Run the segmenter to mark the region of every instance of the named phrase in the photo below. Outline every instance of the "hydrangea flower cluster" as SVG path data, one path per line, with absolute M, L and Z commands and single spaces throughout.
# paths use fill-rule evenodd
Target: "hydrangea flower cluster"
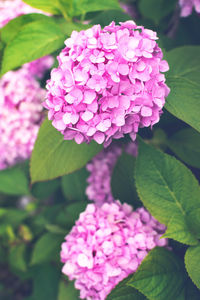
M 160 239 L 165 230 L 165 226 L 156 221 L 144 208 L 140 208 L 135 211 L 127 204 L 122 204 L 118 201 L 111 203 L 106 203 L 99 207 L 94 204 L 89 204 L 84 212 L 80 214 L 79 219 L 71 231 L 65 238 L 66 241 L 62 244 L 61 260 L 64 264 L 62 272 L 68 276 L 70 280 L 75 280 L 75 287 L 80 290 L 80 298 L 91 300 L 104 300 L 110 292 L 119 282 L 130 274 L 136 271 L 141 262 L 150 250 L 157 246 L 167 246 L 167 238 Z
M 22 68 L 16 71 L 10 71 L 3 76 L 0 81 L 0 134 L 1 138 L 0 149 L 0 169 L 3 169 L 13 165 L 19 161 L 29 158 L 31 152 L 36 139 L 42 116 L 42 100 L 45 96 L 45 90 L 41 88 L 39 84 L 33 76 L 27 72 L 26 68 Z
M 88 163 L 86 167 L 90 174 L 87 180 L 89 184 L 86 189 L 86 194 L 89 200 L 93 200 L 97 205 L 101 205 L 105 202 L 111 203 L 114 199 L 111 190 L 111 177 L 113 169 L 118 158 L 122 154 L 122 149 L 119 145 L 115 144 L 111 144 L 109 147 L 104 149 L 98 154 Z M 137 156 L 137 146 L 136 142 L 129 142 L 125 147 L 125 151 L 131 155 Z
M 78 144 L 94 140 L 98 143 L 106 146 L 114 139 L 122 138 L 128 132 L 134 141 L 139 127 L 151 126 L 158 122 L 165 102 L 165 97 L 169 94 L 169 89 L 165 83 L 165 76 L 161 72 L 168 71 L 168 65 L 166 61 L 162 59 L 163 55 L 155 40 L 157 39 L 156 33 L 141 26 L 137 26 L 133 21 L 126 21 L 118 26 L 113 22 L 102 30 L 99 24 L 87 30 L 79 32 L 73 31 L 71 37 L 64 42 L 66 46 L 58 57 L 59 64 L 58 68 L 52 70 L 50 79 L 47 84 L 47 99 L 44 106 L 49 110 L 49 119 L 53 120 L 52 124 L 57 130 L 61 131 L 65 139 L 74 139 Z
M 0 28 L 4 26 L 11 20 L 21 15 L 22 15 L 30 13 L 42 13 L 41 11 L 30 6 L 25 3 L 21 0 L 0 0 Z
M 181 15 L 182 17 L 186 17 L 190 15 L 192 12 L 193 8 L 195 9 L 197 13 L 200 13 L 200 0 L 179 0 L 179 4 L 181 8 Z

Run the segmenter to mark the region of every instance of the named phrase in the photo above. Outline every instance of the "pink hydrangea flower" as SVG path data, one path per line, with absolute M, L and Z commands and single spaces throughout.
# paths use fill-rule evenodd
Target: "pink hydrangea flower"
M 182 17 L 186 17 L 190 15 L 192 12 L 193 8 L 195 9 L 197 13 L 200 13 L 200 0 L 179 0 L 179 4 L 181 8 L 181 15 Z
M 35 142 L 42 117 L 42 111 L 43 107 L 41 103 L 45 95 L 45 90 L 41 88 L 39 84 L 33 76 L 29 74 L 25 68 L 22 68 L 16 71 L 10 71 L 3 76 L 0 81 L 0 135 L 1 139 L 0 146 L 0 169 L 3 169 L 13 165 L 19 161 L 29 158 Z
M 43 12 L 28 5 L 21 0 L 0 0 L 0 28 L 4 26 L 11 20 L 21 15 L 32 13 L 43 13 Z
M 62 245 L 61 260 L 64 264 L 62 271 L 71 280 L 75 280 L 75 287 L 80 290 L 80 298 L 91 300 L 104 300 L 109 293 L 117 284 L 131 273 L 135 272 L 142 261 L 151 249 L 157 246 L 168 246 L 167 238 L 160 239 L 165 230 L 165 226 L 156 221 L 144 208 L 140 208 L 135 211 L 127 204 L 122 204 L 118 201 L 111 203 L 105 203 L 100 208 L 94 204 L 89 204 L 84 212 L 80 214 L 81 215 L 69 234 L 65 237 L 65 241 Z
M 98 154 L 88 163 L 86 167 L 90 174 L 87 180 L 88 184 L 86 190 L 86 194 L 89 200 L 94 201 L 97 205 L 101 205 L 105 202 L 112 203 L 114 200 L 111 189 L 111 178 L 112 172 L 118 158 L 122 152 L 122 147 L 119 145 L 111 144 L 109 147 L 104 149 Z M 137 146 L 136 142 L 129 142 L 125 147 L 125 151 L 131 155 L 137 156 Z
M 157 39 L 156 33 L 141 26 L 137 26 L 133 21 L 128 21 L 118 26 L 113 22 L 102 30 L 99 24 L 87 30 L 79 32 L 73 31 L 71 37 L 64 42 L 66 46 L 58 57 L 59 64 L 58 68 L 52 70 L 51 74 L 51 78 L 47 83 L 47 98 L 44 105 L 49 111 L 49 119 L 53 121 L 53 126 L 63 134 L 65 139 L 75 139 L 76 143 L 89 142 L 94 139 L 97 143 L 107 145 L 114 139 L 120 138 L 129 133 L 132 139 L 134 140 L 139 127 L 152 126 L 159 121 L 160 116 L 165 99 L 169 92 L 169 88 L 165 85 L 165 76 L 161 73 L 168 70 L 168 65 L 166 61 L 162 60 L 163 55 L 155 40 Z
M 40 79 L 42 78 L 47 70 L 51 68 L 54 62 L 54 58 L 51 56 L 45 56 L 43 57 L 38 59 L 31 62 L 25 64 L 24 67 L 31 74 L 37 78 Z

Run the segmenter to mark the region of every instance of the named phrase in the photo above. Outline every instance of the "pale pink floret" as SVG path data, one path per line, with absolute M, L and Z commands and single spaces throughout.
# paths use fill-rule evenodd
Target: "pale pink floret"
M 52 69 L 51 78 L 47 83 L 47 98 L 44 105 L 49 111 L 48 115 L 53 125 L 57 130 L 61 131 L 65 139 L 75 139 L 76 143 L 89 142 L 93 140 L 100 144 L 109 145 L 112 139 L 118 139 L 129 133 L 134 141 L 139 127 L 143 127 L 152 126 L 159 121 L 165 101 L 165 97 L 169 94 L 169 89 L 165 83 L 165 76 L 161 73 L 168 70 L 168 65 L 166 61 L 162 60 L 163 55 L 155 40 L 157 39 L 156 33 L 141 26 L 136 26 L 133 21 L 128 21 L 118 26 L 113 22 L 102 30 L 99 24 L 85 31 L 78 32 L 73 31 L 71 37 L 64 42 L 66 46 L 62 51 L 58 57 L 59 65 L 57 69 Z
M 40 88 L 39 84 L 33 76 L 29 74 L 26 69 L 22 68 L 17 71 L 10 71 L 3 76 L 0 81 L 0 169 L 3 169 L 13 165 L 22 160 L 29 158 L 33 148 L 34 143 L 36 139 L 40 124 L 43 117 L 42 110 L 43 108 L 41 103 L 45 95 L 45 90 Z
M 200 0 L 179 0 L 179 4 L 181 8 L 181 15 L 182 17 L 186 17 L 190 15 L 192 12 L 193 8 L 195 9 L 197 13 L 200 13 Z
M 86 167 L 90 174 L 87 180 L 88 184 L 86 190 L 86 194 L 89 200 L 94 201 L 97 205 L 101 205 L 105 202 L 111 203 L 110 202 L 114 201 L 111 189 L 111 180 L 112 172 L 118 158 L 122 152 L 122 146 L 115 144 L 111 144 L 109 147 L 104 149 L 98 154 L 88 163 Z M 130 142 L 125 145 L 125 150 L 129 155 L 137 156 L 137 146 L 136 142 Z
M 106 203 L 100 207 L 93 204 L 89 204 L 84 212 L 80 214 L 79 219 L 71 231 L 65 238 L 66 241 L 62 244 L 61 260 L 64 264 L 62 271 L 71 280 L 75 280 L 75 287 L 80 290 L 80 298 L 91 300 L 104 300 L 109 293 L 117 284 L 131 273 L 135 272 L 142 261 L 150 250 L 157 246 L 168 246 L 167 238 L 160 239 L 165 230 L 165 226 L 157 222 L 144 208 L 140 208 L 132 212 L 132 207 L 127 204 L 122 204 L 118 201 L 111 203 Z

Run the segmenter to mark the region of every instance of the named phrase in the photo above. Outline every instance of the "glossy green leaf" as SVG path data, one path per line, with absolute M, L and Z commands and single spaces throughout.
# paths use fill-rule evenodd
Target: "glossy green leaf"
M 16 167 L 12 167 L 14 168 L 10 168 L 3 170 L 0 171 L 0 193 L 2 193 L 10 195 L 24 195 L 29 194 L 28 180 L 25 175 L 23 171 L 20 168 Z
M 145 295 L 149 300 L 155 300 L 178 299 L 181 294 L 185 284 L 186 278 L 187 278 L 183 263 L 179 259 L 172 251 L 169 251 L 164 248 L 154 248 L 143 261 L 136 272 L 132 277 L 127 284 L 128 285 L 135 288 Z
M 177 132 L 168 140 L 168 145 L 171 150 L 182 160 L 188 164 L 194 167 L 200 168 L 200 133 L 191 128 L 187 128 Z
M 41 10 L 45 12 L 48 12 L 52 14 L 60 14 L 60 10 L 58 9 L 57 0 L 23 0 L 24 2 L 33 7 Z
M 200 112 L 199 107 L 200 91 L 199 87 L 200 83 L 200 46 L 186 46 L 173 49 L 166 54 L 166 58 L 169 64 L 170 68 L 169 72 L 167 74 L 167 83 L 171 89 L 171 91 L 167 99 L 165 107 L 167 110 L 178 118 L 187 123 L 195 129 L 200 131 Z
M 69 0 L 62 0 L 63 5 L 66 1 L 69 9 L 69 14 L 70 16 L 74 16 L 83 15 L 89 12 L 101 11 L 110 10 L 122 10 L 117 0 L 100 0 L 102 1 L 96 0 L 91 1 L 89 0 L 82 0 L 81 3 L 78 1 L 74 0 L 70 1 L 72 4 L 70 10 Z
M 92 141 L 89 145 L 85 143 L 79 145 L 74 141 L 67 141 L 63 139 L 63 135 L 55 129 L 52 125 L 50 121 L 45 120 L 41 127 L 39 131 L 38 137 L 35 144 L 31 159 L 31 168 L 30 170 L 31 174 L 32 182 L 47 180 L 51 179 L 67 174 L 71 173 L 81 168 L 94 156 L 102 149 L 102 146 Z
M 190 212 L 195 210 L 200 207 L 200 188 L 198 182 L 190 170 L 185 167 L 184 165 L 174 158 L 146 144 L 140 139 L 139 146 L 139 153 L 136 164 L 136 170 L 135 177 L 137 190 L 141 200 L 154 217 L 158 219 L 162 223 L 166 224 L 168 228 L 167 236 L 186 244 L 193 245 L 197 243 L 196 237 L 191 230 L 190 232 L 187 222 L 187 216 Z
M 36 242 L 33 250 L 31 262 L 31 265 L 40 264 L 42 263 L 50 260 L 53 259 L 59 255 L 59 251 L 61 243 L 64 237 L 65 236 L 51 233 L 46 233 Z
M 15 36 L 16 36 L 23 26 L 24 26 L 29 23 L 37 21 L 42 21 L 49 20 L 49 17 L 45 16 L 46 15 L 35 13 L 31 13 L 33 14 L 28 14 L 22 15 L 18 17 L 13 19 L 2 28 L 1 29 L 1 40 L 6 44 L 12 41 Z
M 106 300 L 143 300 L 147 299 L 146 297 L 134 288 L 126 285 L 132 275 L 128 277 L 127 277 L 116 286 L 107 297 Z
M 191 247 L 188 248 L 185 255 L 185 263 L 187 271 L 192 280 L 199 289 L 200 289 L 200 243 L 199 245 Z
M 63 192 L 67 199 L 72 200 L 80 201 L 86 199 L 86 195 L 85 192 L 87 185 L 87 181 L 86 181 L 89 175 L 89 172 L 85 169 L 87 168 L 83 168 L 79 170 L 70 174 L 66 175 L 62 177 L 62 188 Z
M 186 217 L 188 226 L 191 232 L 193 232 L 196 237 L 199 238 L 200 238 L 200 208 L 196 208 L 198 209 L 193 210 L 189 213 L 188 214 Z
M 13 38 L 12 42 L 8 43 L 4 51 L 2 65 L 2 69 L 1 74 L 3 74 L 10 70 L 17 68 L 23 64 L 41 57 L 51 53 L 55 51 L 64 45 L 65 35 L 61 31 L 60 26 L 55 23 L 51 18 L 46 17 L 46 20 L 41 20 L 29 23 L 23 26 L 16 36 Z
M 129 203 L 133 205 L 134 206 L 138 204 L 139 203 L 135 186 L 134 178 L 133 177 L 135 166 L 135 161 L 136 159 L 132 156 L 124 152 L 119 158 L 114 167 L 112 175 L 111 182 L 112 192 L 115 199 L 119 199 L 120 201 L 124 201 Z

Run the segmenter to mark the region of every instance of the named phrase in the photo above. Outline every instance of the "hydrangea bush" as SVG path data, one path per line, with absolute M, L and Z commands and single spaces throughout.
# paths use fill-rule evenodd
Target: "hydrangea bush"
M 200 299 L 200 186 L 200 111 L 199 107 L 200 91 L 200 0 L 134 0 L 81 1 L 67 0 L 0 0 L 0 268 L 0 299 L 13 300 L 114 300 L 136 299 L 151 300 Z

